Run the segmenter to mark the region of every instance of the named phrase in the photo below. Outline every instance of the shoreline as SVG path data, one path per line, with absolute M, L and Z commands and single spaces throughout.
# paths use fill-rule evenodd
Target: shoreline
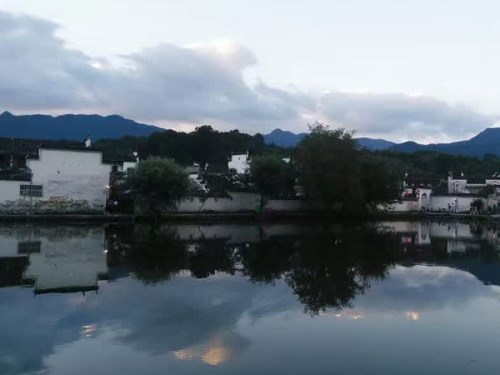
M 332 220 L 354 221 L 411 220 L 409 221 L 428 219 L 464 220 L 471 221 L 490 221 L 495 222 L 500 220 L 500 215 L 472 215 L 463 213 L 397 212 L 384 212 L 358 216 L 347 216 L 337 213 L 303 212 L 271 212 L 260 214 L 253 212 L 230 212 L 222 213 L 218 212 L 190 213 L 174 213 L 164 214 L 156 219 L 150 215 L 116 214 L 39 214 L 26 215 L 18 214 L 13 215 L 5 214 L 0 214 L 0 222 L 65 222 L 104 223 L 120 223 L 151 222 L 155 221 L 164 222 L 250 222 L 296 221 L 309 220 L 317 221 Z

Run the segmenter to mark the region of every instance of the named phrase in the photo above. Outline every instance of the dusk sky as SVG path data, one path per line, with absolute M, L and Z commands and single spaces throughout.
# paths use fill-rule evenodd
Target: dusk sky
M 424 143 L 465 139 L 488 127 L 500 125 L 500 45 L 500 2 L 493 0 L 308 0 L 176 0 L 0 0 L 0 109 L 17 113 L 81 113 L 118 114 L 135 120 L 187 131 L 200 124 L 210 124 L 221 130 L 236 128 L 250 133 L 267 132 L 277 127 L 294 131 L 306 131 L 308 123 L 319 121 L 357 131 L 359 135 L 398 141 L 413 140 Z

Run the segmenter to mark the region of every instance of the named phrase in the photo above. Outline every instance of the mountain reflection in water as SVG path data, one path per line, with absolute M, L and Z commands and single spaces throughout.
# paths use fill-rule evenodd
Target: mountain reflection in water
M 216 367 L 220 373 L 363 373 L 405 373 L 434 372 L 438 367 L 442 373 L 497 373 L 499 369 L 494 349 L 500 342 L 494 328 L 500 328 L 500 242 L 497 227 L 455 222 L 384 222 L 359 225 L 254 225 L 70 226 L 5 225 L 0 230 L 0 373 L 98 374 L 189 373 L 202 373 Z M 431 359 L 423 364 L 418 355 Z

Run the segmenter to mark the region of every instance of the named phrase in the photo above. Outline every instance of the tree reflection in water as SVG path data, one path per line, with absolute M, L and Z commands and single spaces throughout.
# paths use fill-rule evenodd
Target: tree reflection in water
M 195 241 L 183 241 L 177 238 L 176 230 L 168 227 L 150 228 L 138 226 L 132 231 L 128 230 L 117 232 L 107 238 L 112 239 L 108 247 L 112 252 L 109 257 L 111 262 L 125 264 L 136 277 L 146 283 L 155 283 L 167 280 L 182 271 L 187 270 L 195 278 L 205 278 L 221 272 L 232 274 L 238 273 L 255 283 L 272 283 L 280 279 L 285 280 L 309 313 L 316 314 L 325 309 L 341 309 L 350 306 L 350 302 L 358 295 L 366 291 L 372 279 L 383 279 L 387 274 L 389 269 L 398 259 L 400 248 L 395 235 L 379 233 L 375 227 L 362 226 L 338 229 L 326 228 L 308 232 L 304 235 L 272 236 L 253 243 L 228 244 L 228 238 L 201 238 Z

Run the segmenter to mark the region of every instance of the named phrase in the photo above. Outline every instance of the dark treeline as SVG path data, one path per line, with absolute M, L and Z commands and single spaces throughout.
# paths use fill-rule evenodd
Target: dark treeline
M 284 148 L 272 145 L 266 145 L 261 134 L 250 135 L 234 130 L 226 132 L 215 131 L 210 125 L 204 125 L 189 133 L 171 130 L 155 133 L 147 137 L 135 137 L 129 136 L 116 139 L 104 139 L 94 142 L 95 147 L 104 151 L 108 159 L 118 159 L 137 151 L 142 159 L 151 156 L 169 158 L 184 166 L 197 163 L 204 167 L 205 163 L 226 161 L 232 153 L 244 153 L 248 151 L 250 155 L 259 155 L 265 153 L 274 153 L 284 157 L 296 155 L 296 148 Z M 410 153 L 387 151 L 378 151 L 373 153 L 388 160 L 403 173 L 423 173 L 433 176 L 444 178 L 451 172 L 455 175 L 463 173 L 468 176 L 488 176 L 497 171 L 500 172 L 500 158 L 492 154 L 487 154 L 482 158 L 445 154 L 439 152 L 421 151 Z
M 310 133 L 294 148 L 287 149 L 265 144 L 262 134 L 250 135 L 236 131 L 220 132 L 207 125 L 201 126 L 191 133 L 178 132 L 171 130 L 155 133 L 146 138 L 127 137 L 115 140 L 103 140 L 96 142 L 95 146 L 102 149 L 108 158 L 112 155 L 117 158 L 124 154 L 137 151 L 142 160 L 155 158 L 170 159 L 180 166 L 199 165 L 199 184 L 184 189 L 176 194 L 170 194 L 179 186 L 173 186 L 174 179 L 160 179 L 173 173 L 160 173 L 161 161 L 140 164 L 135 172 L 144 179 L 147 189 L 140 189 L 138 182 L 130 179 L 131 192 L 143 192 L 141 199 L 155 197 L 151 207 L 163 204 L 174 206 L 182 197 L 190 195 L 226 196 L 231 191 L 252 191 L 261 194 L 260 210 L 264 209 L 268 200 L 275 198 L 298 198 L 306 200 L 310 203 L 309 207 L 318 210 L 357 214 L 375 211 L 379 205 L 399 199 L 405 175 L 421 174 L 426 181 L 431 181 L 436 192 L 447 189 L 446 178 L 450 172 L 455 176 L 464 174 L 469 178 L 485 178 L 500 170 L 500 159 L 492 155 L 486 155 L 483 159 L 430 152 L 418 152 L 409 154 L 386 151 L 373 152 L 359 147 L 351 132 L 341 129 L 332 129 L 320 123 L 315 123 L 310 128 Z M 232 153 L 248 153 L 250 157 L 249 173 L 241 174 L 229 170 L 227 162 Z
M 378 151 L 377 154 L 385 158 L 398 165 L 399 169 L 407 173 L 411 173 L 426 174 L 432 177 L 439 178 L 446 178 L 450 172 L 455 176 L 460 176 L 463 172 L 464 176 L 482 178 L 490 176 L 495 172 L 500 172 L 500 158 L 492 154 L 487 154 L 482 158 L 459 155 L 444 154 L 439 152 L 419 151 L 412 153 L 407 153 L 388 151 Z
M 96 141 L 93 146 L 104 151 L 109 159 L 118 159 L 137 151 L 142 159 L 152 156 L 172 159 L 180 165 L 185 166 L 197 163 L 203 168 L 208 163 L 225 163 L 232 153 L 248 153 L 252 155 L 259 155 L 265 152 L 277 153 L 284 156 L 288 155 L 289 151 L 281 147 L 266 145 L 261 134 L 250 135 L 234 130 L 226 132 L 215 131 L 210 125 L 203 125 L 188 133 L 171 130 L 154 133 L 148 137 L 125 137 L 117 139 L 107 139 Z

